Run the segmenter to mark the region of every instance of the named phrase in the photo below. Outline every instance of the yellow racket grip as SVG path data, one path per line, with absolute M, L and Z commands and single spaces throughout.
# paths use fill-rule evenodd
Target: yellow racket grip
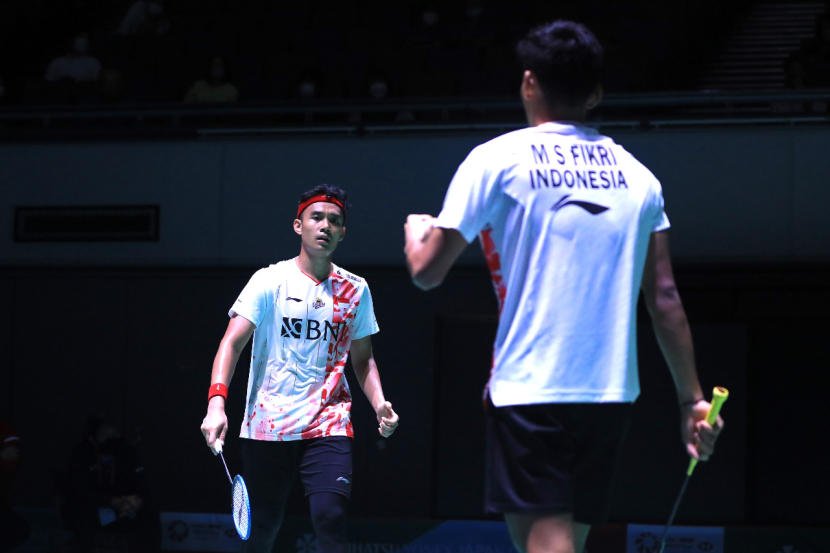
M 707 423 L 713 425 L 716 421 L 721 408 L 726 400 L 728 399 L 729 393 L 727 389 L 722 387 L 715 387 L 713 391 L 713 397 L 706 418 Z M 698 459 L 691 458 L 686 474 L 690 476 L 693 472 L 698 462 Z

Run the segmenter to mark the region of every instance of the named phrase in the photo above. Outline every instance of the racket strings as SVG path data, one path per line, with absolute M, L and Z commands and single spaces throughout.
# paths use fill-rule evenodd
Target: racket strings
M 241 478 L 237 477 L 234 481 L 232 498 L 233 504 L 233 519 L 239 533 L 245 540 L 249 533 L 250 521 L 250 507 L 246 489 L 244 483 Z

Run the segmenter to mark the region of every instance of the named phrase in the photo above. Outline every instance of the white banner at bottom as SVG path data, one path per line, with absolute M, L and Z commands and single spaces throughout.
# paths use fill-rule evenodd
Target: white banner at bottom
M 231 515 L 224 515 L 216 514 L 161 512 L 162 534 L 162 550 L 175 551 L 234 552 L 239 551 L 242 541 L 235 529 Z
M 666 540 L 666 545 L 663 553 L 723 553 L 724 527 L 700 527 L 678 526 L 670 528 Z M 626 553 L 660 553 L 660 542 L 665 526 L 651 525 L 628 525 Z

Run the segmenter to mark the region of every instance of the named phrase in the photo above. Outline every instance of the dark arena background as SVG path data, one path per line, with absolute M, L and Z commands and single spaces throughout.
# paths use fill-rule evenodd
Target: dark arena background
M 70 450 L 84 439 L 88 416 L 104 412 L 139 452 L 160 514 L 163 551 L 237 551 L 240 545 L 229 518 L 229 489 L 220 460 L 209 452 L 200 431 L 212 361 L 236 296 L 257 269 L 298 254 L 298 240 L 291 227 L 300 192 L 322 182 L 342 186 L 350 194 L 349 232 L 334 261 L 368 280 L 381 332 L 372 339 L 386 395 L 402 419 L 391 439 L 380 439 L 371 408 L 348 368 L 354 398 L 354 491 L 349 509 L 350 552 L 511 552 L 501 519 L 483 515 L 483 419 L 481 392 L 489 373 L 498 306 L 479 244 L 470 245 L 441 288 L 424 294 L 410 283 L 403 253 L 403 225 L 408 213 L 438 213 L 454 170 L 474 146 L 526 124 L 517 92 L 522 76 L 513 48 L 533 25 L 561 18 L 584 22 L 606 47 L 605 98 L 587 122 L 625 147 L 654 172 L 663 185 L 677 281 L 693 330 L 703 390 L 723 385 L 732 393 L 722 412 L 727 424 L 711 462 L 698 466 L 676 518 L 680 530 L 667 552 L 816 553 L 830 550 L 830 484 L 825 446 L 830 402 L 830 10 L 824 2 L 807 0 L 513 2 L 505 0 L 427 2 L 228 0 L 1 0 L 0 5 L 0 417 L 5 438 L 19 445 L 19 459 L 4 462 L 1 551 L 66 551 L 65 493 Z M 593 531 L 587 551 L 653 553 L 687 469 L 673 385 L 641 301 L 639 328 L 640 395 L 626 442 L 609 525 Z M 226 408 L 230 424 L 225 456 L 232 473 L 241 471 L 240 438 L 250 347 L 241 355 Z M 297 483 L 275 551 L 316 552 L 305 499 Z M 117 535 L 101 534 L 95 551 L 130 551 L 131 545 Z

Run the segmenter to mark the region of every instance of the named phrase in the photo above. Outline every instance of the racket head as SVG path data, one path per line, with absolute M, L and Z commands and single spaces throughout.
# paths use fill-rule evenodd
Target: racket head
M 232 516 L 235 527 L 240 537 L 245 541 L 250 537 L 251 525 L 250 502 L 247 487 L 243 478 L 239 474 L 233 479 L 232 500 Z

